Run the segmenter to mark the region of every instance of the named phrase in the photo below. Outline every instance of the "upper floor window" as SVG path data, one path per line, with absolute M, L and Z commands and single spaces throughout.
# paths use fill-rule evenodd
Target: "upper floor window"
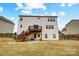
M 55 22 L 55 18 L 52 18 L 52 21 Z
M 20 18 L 20 22 L 21 21 L 24 19 Z
M 52 25 L 46 25 L 46 29 L 54 29 L 54 26 Z
M 55 22 L 55 18 L 48 18 L 48 22 Z
M 22 24 L 21 23 L 20 28 L 22 28 Z
M 34 28 L 38 28 L 38 25 L 34 25 Z
M 50 29 L 54 29 L 54 26 L 52 25 L 49 26 Z
M 36 18 L 39 19 L 40 19 L 40 17 Z
M 50 18 L 48 18 L 48 23 L 50 20 Z

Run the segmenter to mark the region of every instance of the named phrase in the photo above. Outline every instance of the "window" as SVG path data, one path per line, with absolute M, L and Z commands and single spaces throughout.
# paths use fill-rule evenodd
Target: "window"
M 46 39 L 48 37 L 46 33 L 45 36 Z
M 51 22 L 51 18 L 48 18 L 48 22 Z
M 51 17 L 50 22 L 52 22 L 52 18 Z
M 40 37 L 40 34 L 38 34 L 38 37 Z
M 54 26 L 52 25 L 46 25 L 46 29 L 54 29 Z
M 52 25 L 50 25 L 50 29 L 54 29 L 54 26 Z
M 55 18 L 48 18 L 48 22 L 52 22 L 55 21 Z
M 20 28 L 22 28 L 22 24 L 21 23 Z
M 55 18 L 53 18 L 52 21 L 55 22 Z
M 34 28 L 38 28 L 38 25 L 34 25 Z
M 19 20 L 22 21 L 22 18 Z
M 51 25 L 49 25 L 49 29 L 51 29 Z
M 50 21 L 50 18 L 48 18 L 48 21 Z
M 47 30 L 49 28 L 47 24 L 46 27 Z
M 37 18 L 40 19 L 40 17 Z
M 36 34 L 34 34 L 34 38 L 36 38 Z
M 56 34 L 53 34 L 53 38 L 56 38 Z

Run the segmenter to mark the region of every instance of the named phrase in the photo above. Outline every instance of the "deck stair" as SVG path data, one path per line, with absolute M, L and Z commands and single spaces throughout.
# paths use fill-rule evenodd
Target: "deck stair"
M 31 40 L 29 39 L 30 35 L 34 33 L 34 32 L 39 33 L 37 32 L 42 32 L 42 27 L 40 26 L 36 27 L 38 26 L 34 27 L 36 26 L 29 26 L 27 30 L 22 32 L 17 36 L 16 41 L 23 42 Z

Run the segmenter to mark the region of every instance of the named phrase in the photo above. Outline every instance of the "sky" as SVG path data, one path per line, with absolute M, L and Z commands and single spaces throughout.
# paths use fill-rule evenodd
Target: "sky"
M 79 19 L 79 4 L 77 3 L 0 3 L 0 16 L 3 16 L 12 21 L 15 23 L 14 32 L 17 32 L 18 23 L 19 17 L 18 15 L 39 15 L 54 16 L 58 16 L 58 20 L 57 18 L 58 24 L 59 30 L 60 30 L 65 27 L 66 24 L 73 19 Z

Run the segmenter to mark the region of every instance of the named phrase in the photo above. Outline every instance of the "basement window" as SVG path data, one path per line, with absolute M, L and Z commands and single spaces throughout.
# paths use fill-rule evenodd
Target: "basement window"
M 34 34 L 34 38 L 36 38 L 36 34 Z
M 40 34 L 38 34 L 38 37 L 40 37 Z
M 45 36 L 46 39 L 48 37 L 46 33 Z
M 56 38 L 56 34 L 53 34 L 53 38 Z

